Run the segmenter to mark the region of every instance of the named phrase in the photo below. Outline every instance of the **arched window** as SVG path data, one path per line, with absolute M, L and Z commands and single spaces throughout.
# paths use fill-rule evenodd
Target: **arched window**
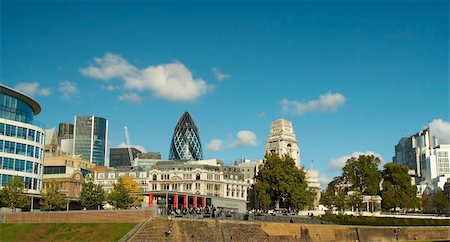
M 196 180 L 200 180 L 200 174 L 198 173 L 196 173 Z
M 153 181 L 156 181 L 157 179 L 157 175 L 155 174 L 154 173 L 152 177 Z

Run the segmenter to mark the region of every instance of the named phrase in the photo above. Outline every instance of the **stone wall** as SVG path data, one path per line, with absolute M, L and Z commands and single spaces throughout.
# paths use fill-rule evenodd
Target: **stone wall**
M 160 218 L 151 218 L 139 229 L 135 235 L 131 237 L 128 241 L 140 242 L 147 241 L 240 241 L 248 242 L 253 241 L 307 241 L 311 242 L 320 241 L 408 241 L 421 240 L 446 241 L 450 240 L 450 226 L 418 227 L 380 227 L 358 226 L 324 225 L 288 223 L 252 222 L 242 222 L 238 221 L 189 219 L 175 218 L 170 219 Z
M 154 215 L 153 211 L 147 210 L 102 210 L 96 211 L 93 210 L 89 211 L 80 211 L 58 212 L 33 212 L 7 213 L 3 214 L 3 221 L 6 223 L 80 223 L 115 222 L 141 222 Z

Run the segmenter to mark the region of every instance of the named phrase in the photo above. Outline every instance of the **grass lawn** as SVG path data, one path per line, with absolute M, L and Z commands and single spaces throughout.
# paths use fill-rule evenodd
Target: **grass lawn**
M 118 241 L 137 224 L 135 223 L 28 223 L 0 223 L 0 242 L 41 241 L 110 241 Z

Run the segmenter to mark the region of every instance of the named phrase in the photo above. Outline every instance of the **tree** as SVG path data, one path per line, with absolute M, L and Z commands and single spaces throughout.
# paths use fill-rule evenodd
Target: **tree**
M 132 206 L 140 206 L 142 201 L 143 201 L 143 197 L 142 195 L 138 195 L 135 193 L 140 192 L 140 187 L 138 183 L 134 178 L 127 174 L 128 175 L 126 175 L 122 177 L 122 181 L 125 187 L 129 192 L 130 193 L 130 197 L 133 199 Z
M 381 177 L 380 171 L 378 170 L 378 166 L 381 161 L 378 157 L 371 155 L 360 155 L 358 158 L 352 157 L 348 159 L 343 169 L 343 177 L 348 181 L 351 186 L 350 189 L 356 191 L 354 190 L 359 190 L 362 195 L 377 195 L 379 190 L 379 186 Z
M 360 192 L 358 191 L 357 191 L 350 194 L 346 197 L 346 203 L 347 207 L 353 208 L 356 211 L 361 211 L 361 208 L 364 206 L 362 196 Z
M 449 202 L 446 198 L 444 192 L 440 189 L 436 189 L 434 196 L 434 200 L 433 203 L 437 213 L 442 214 L 440 213 L 444 213 L 449 210 Z
M 105 192 L 100 184 L 95 184 L 91 181 L 87 181 L 89 182 L 84 183 L 80 194 L 80 202 L 82 206 L 88 209 L 91 208 L 98 208 L 106 198 L 106 196 Z
M 433 207 L 433 196 L 431 194 L 427 194 L 425 191 L 422 195 L 421 200 L 422 212 L 425 213 L 432 213 L 434 208 Z
M 264 164 L 260 165 L 259 172 L 256 178 L 256 182 L 255 186 L 258 199 L 263 209 L 275 208 L 279 208 L 280 204 L 285 207 L 290 207 L 296 209 L 303 209 L 308 206 L 311 206 L 313 202 L 313 197 L 312 192 L 308 190 L 307 183 L 305 176 L 305 172 L 295 166 L 294 159 L 287 155 L 281 157 L 276 154 L 267 154 Z
M 15 176 L 11 179 L 10 179 L 0 191 L 0 202 L 5 205 L 9 208 L 13 209 L 16 208 L 22 208 L 26 207 L 30 205 L 30 201 L 29 197 L 25 194 L 27 191 L 23 178 L 22 178 Z
M 333 179 L 328 185 L 321 198 L 321 203 L 326 206 L 330 209 L 334 207 L 335 208 L 339 211 L 340 211 L 344 210 L 348 208 L 348 204 L 346 196 L 347 190 L 345 183 L 344 178 L 340 176 L 334 178 Z
M 40 209 L 44 211 L 54 211 L 66 209 L 67 203 L 66 195 L 60 192 L 60 184 L 54 181 L 50 182 L 46 184 L 45 192 L 41 194 Z
M 382 207 L 385 209 L 394 209 L 398 207 L 404 209 L 409 209 L 413 208 L 417 205 L 418 201 L 416 195 L 417 190 L 416 186 L 411 184 L 411 178 L 408 173 L 408 168 L 407 166 L 391 162 L 384 165 L 384 170 L 382 171 L 382 175 L 383 181 L 381 194 L 382 200 Z
M 108 202 L 115 207 L 120 209 L 124 209 L 128 208 L 132 206 L 139 206 L 144 196 L 137 195 L 134 193 L 140 191 L 138 183 L 129 175 L 126 175 L 119 178 L 113 189 L 109 195 L 108 193 Z

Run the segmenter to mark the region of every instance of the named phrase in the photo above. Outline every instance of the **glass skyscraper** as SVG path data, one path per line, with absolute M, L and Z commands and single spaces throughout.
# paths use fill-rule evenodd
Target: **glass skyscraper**
M 107 154 L 108 128 L 108 121 L 104 118 L 92 116 L 76 116 L 74 123 L 74 142 L 73 155 L 81 155 L 81 158 L 97 165 L 98 166 L 105 166 Z
M 174 131 L 171 143 L 169 154 L 169 160 L 201 160 L 203 157 L 201 144 L 199 135 L 198 130 L 191 116 L 188 112 L 185 112 L 180 119 L 177 124 Z

